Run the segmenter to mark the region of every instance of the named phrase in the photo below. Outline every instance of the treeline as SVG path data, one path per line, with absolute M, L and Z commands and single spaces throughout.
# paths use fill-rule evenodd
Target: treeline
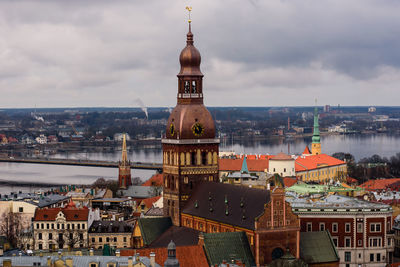
M 400 152 L 390 158 L 382 157 L 378 155 L 374 155 L 370 157 L 363 158 L 356 162 L 353 155 L 349 153 L 339 152 L 335 152 L 332 156 L 339 159 L 347 162 L 348 168 L 348 175 L 352 178 L 356 178 L 359 182 L 363 182 L 369 179 L 386 178 L 396 178 L 400 177 Z

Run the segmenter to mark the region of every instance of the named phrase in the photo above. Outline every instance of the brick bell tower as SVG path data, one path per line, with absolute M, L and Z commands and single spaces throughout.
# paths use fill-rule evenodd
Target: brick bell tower
M 203 75 L 200 69 L 201 57 L 199 51 L 193 46 L 193 35 L 191 31 L 191 21 L 189 15 L 189 31 L 187 35 L 186 47 L 182 51 L 179 58 L 181 68 L 178 76 L 178 83 L 177 104 L 171 113 L 167 123 L 166 132 L 166 137 L 162 140 L 163 152 L 163 195 L 164 215 L 171 217 L 174 225 L 180 226 L 180 213 L 200 181 L 211 181 L 218 182 L 218 158 L 219 140 L 216 136 L 216 132 L 213 118 L 203 103 Z M 187 8 L 190 14 L 191 8 Z

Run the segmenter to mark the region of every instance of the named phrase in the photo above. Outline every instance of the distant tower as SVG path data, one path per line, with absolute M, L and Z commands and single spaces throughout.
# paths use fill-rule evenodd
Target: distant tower
M 119 163 L 119 188 L 124 189 L 125 189 L 132 184 L 131 179 L 130 161 L 128 161 L 126 143 L 126 134 L 123 135 L 122 154 L 122 158 L 120 162 Z
M 176 258 L 176 247 L 172 239 L 167 248 L 168 256 L 167 260 L 164 263 L 164 267 L 178 267 L 180 266 L 179 262 Z
M 317 106 L 315 106 L 314 113 L 314 125 L 313 130 L 312 145 L 311 149 L 312 155 L 317 155 L 321 154 L 321 149 L 320 136 L 319 127 L 318 114 L 318 110 Z

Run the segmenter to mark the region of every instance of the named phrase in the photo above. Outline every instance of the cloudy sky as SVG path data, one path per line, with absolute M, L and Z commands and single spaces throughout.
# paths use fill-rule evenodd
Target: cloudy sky
M 205 104 L 211 106 L 280 106 L 313 105 L 314 98 L 318 98 L 318 104 L 345 105 L 400 105 L 400 1 L 393 0 L 212 0 L 42 0 L 0 0 L 0 108 L 21 107 L 99 107 L 137 107 L 139 98 L 148 106 L 174 106 L 176 102 L 177 82 L 176 75 L 179 70 L 178 56 L 185 43 L 185 35 L 187 31 L 187 13 L 184 7 L 191 4 L 195 44 L 202 54 L 202 71 L 204 75 Z

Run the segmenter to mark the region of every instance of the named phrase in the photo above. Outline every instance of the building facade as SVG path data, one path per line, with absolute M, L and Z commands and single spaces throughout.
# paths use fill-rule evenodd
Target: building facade
M 203 75 L 200 69 L 201 57 L 199 51 L 193 46 L 193 35 L 191 31 L 191 24 L 189 20 L 189 31 L 187 35 L 186 47 L 182 51 L 179 58 L 181 67 L 178 77 L 178 85 L 177 104 L 171 113 L 167 123 L 166 136 L 162 139 L 163 153 L 164 205 L 164 216 L 171 216 L 173 223 L 179 226 L 181 221 L 180 216 L 181 211 L 199 182 L 204 180 L 218 182 L 218 155 L 219 139 L 216 138 L 214 121 L 210 113 L 203 103 Z
M 125 222 L 115 221 L 94 221 L 90 227 L 88 233 L 89 247 L 96 249 L 100 249 L 104 248 L 104 245 L 107 244 L 115 248 L 126 248 L 130 247 L 133 228 L 133 226 Z
M 385 266 L 385 264 L 392 262 L 394 247 L 394 236 L 391 231 L 392 227 L 392 208 L 388 205 L 368 202 L 349 197 L 334 195 L 330 195 L 322 199 L 310 201 L 306 198 L 294 198 L 289 200 L 292 206 L 293 212 L 299 216 L 301 225 L 301 232 L 320 231 L 329 231 L 336 246 L 340 257 L 340 266 L 347 267 L 370 266 Z
M 80 248 L 87 247 L 88 243 L 87 235 L 88 231 L 88 222 L 89 212 L 88 208 L 78 208 L 71 202 L 64 208 L 54 208 L 36 209 L 32 224 L 34 243 L 34 250 L 56 250 L 66 248 Z

